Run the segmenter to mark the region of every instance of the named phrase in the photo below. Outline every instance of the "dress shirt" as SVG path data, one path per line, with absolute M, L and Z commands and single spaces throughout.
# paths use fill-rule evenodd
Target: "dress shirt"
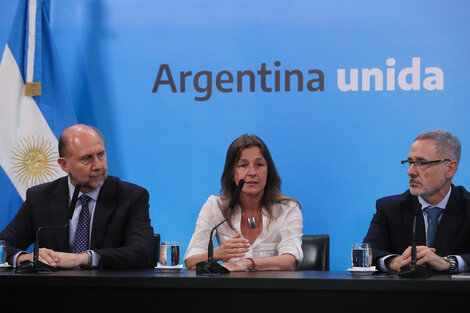
M 79 216 L 81 209 L 81 202 L 77 201 L 75 209 L 72 218 L 69 222 L 69 242 L 70 252 L 74 252 L 74 245 Z M 89 239 L 91 243 L 93 219 L 96 203 L 99 193 L 101 187 L 99 187 L 86 194 L 90 197 L 88 203 L 90 218 L 90 229 L 89 227 L 90 234 Z M 99 255 L 92 250 L 87 250 L 92 253 L 92 258 L 91 267 L 97 267 L 99 260 Z M 69 175 L 68 177 L 69 199 L 69 205 L 70 205 L 73 195 L 75 187 L 71 183 Z M 17 259 L 20 254 L 28 253 L 25 251 L 21 251 L 14 255 L 12 260 L 13 264 L 12 266 L 16 269 Z M 84 193 L 80 192 L 79 197 Z
M 77 227 L 80 213 L 82 208 L 81 201 L 77 201 L 75 209 L 71 220 L 69 224 L 69 242 L 70 252 L 74 251 L 76 232 Z M 92 234 L 92 230 L 93 220 L 96 204 L 101 187 L 96 188 L 85 194 L 90 198 L 88 201 L 88 206 L 90 218 L 89 237 L 89 242 L 91 242 Z M 91 267 L 97 267 L 99 260 L 99 256 L 96 252 L 92 250 L 87 250 L 92 253 L 92 258 Z M 70 175 L 68 178 L 69 196 L 69 205 L 70 205 L 73 195 L 75 187 L 71 184 Z M 83 194 L 80 190 L 78 197 L 79 199 Z
M 451 191 L 450 187 L 448 192 L 441 202 L 436 205 L 433 205 L 429 203 L 423 198 L 420 196 L 418 196 L 418 200 L 421 205 L 421 209 L 423 214 L 426 232 L 426 236 L 427 238 L 428 220 L 428 214 L 425 210 L 426 208 L 431 207 L 435 207 L 439 208 L 443 210 L 441 214 L 438 219 L 438 222 L 440 222 L 443 213 L 447 205 L 447 203 L 449 199 Z
M 251 257 L 255 258 L 275 256 L 287 253 L 294 255 L 298 263 L 302 262 L 303 256 L 301 245 L 303 222 L 302 215 L 298 204 L 294 201 L 291 201 L 283 203 L 275 204 L 272 209 L 272 218 L 269 222 L 269 217 L 263 214 L 263 230 L 250 247 L 248 251 L 243 258 Z M 211 229 L 218 223 L 224 219 L 219 204 L 219 197 L 214 196 L 210 196 L 200 211 L 196 224 L 196 229 L 191 239 L 186 253 L 184 257 L 185 261 L 190 256 L 203 253 L 207 253 L 209 238 Z M 216 229 L 217 242 L 221 244 L 232 237 L 241 232 L 240 226 L 241 218 L 241 210 L 238 205 L 233 209 L 231 220 L 234 230 L 226 222 Z M 230 262 L 238 259 L 232 258 Z
M 425 233 L 427 237 L 428 221 L 428 213 L 424 210 L 429 206 L 433 207 L 437 207 L 443 210 L 445 210 L 448 201 L 451 193 L 451 187 L 448 192 L 441 202 L 436 205 L 433 205 L 429 203 L 423 198 L 420 196 L 418 196 L 418 200 L 421 205 L 421 208 L 424 219 L 425 229 Z M 458 262 L 458 269 L 462 272 L 466 271 L 467 267 L 466 263 L 464 261 L 461 256 L 457 255 L 452 255 L 457 258 Z M 395 256 L 398 254 L 393 254 L 382 257 L 379 261 L 379 266 L 382 271 L 389 271 L 385 264 L 386 259 L 393 256 Z M 438 219 L 439 223 L 442 217 L 442 213 Z

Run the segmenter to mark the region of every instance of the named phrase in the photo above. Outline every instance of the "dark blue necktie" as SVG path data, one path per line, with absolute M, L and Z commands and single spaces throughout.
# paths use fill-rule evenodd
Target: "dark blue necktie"
M 89 232 L 90 216 L 88 206 L 88 201 L 91 198 L 84 194 L 80 198 L 81 204 L 82 206 L 77 227 L 75 240 L 75 244 L 74 253 L 80 253 L 88 249 L 89 245 Z
M 437 207 L 427 207 L 429 208 L 425 208 L 425 210 L 428 216 L 428 221 L 427 242 L 427 247 L 434 247 L 434 241 L 437 230 L 438 223 L 438 219 L 442 211 L 442 209 Z

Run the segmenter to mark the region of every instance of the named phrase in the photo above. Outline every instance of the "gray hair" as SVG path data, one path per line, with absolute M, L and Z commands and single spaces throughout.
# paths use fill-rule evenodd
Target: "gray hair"
M 420 140 L 434 140 L 436 143 L 436 147 L 439 154 L 445 157 L 455 160 L 459 163 L 461 154 L 461 145 L 459 139 L 455 136 L 446 131 L 442 130 L 429 130 L 431 131 L 426 131 L 419 134 L 415 139 L 415 141 Z

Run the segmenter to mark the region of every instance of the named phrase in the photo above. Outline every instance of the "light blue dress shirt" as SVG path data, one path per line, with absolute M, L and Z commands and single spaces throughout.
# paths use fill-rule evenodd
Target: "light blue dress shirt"
M 423 210 L 429 206 L 437 207 L 444 210 L 446 206 L 449 199 L 452 187 L 448 192 L 441 202 L 436 205 L 432 205 L 425 200 L 420 196 L 418 196 L 419 203 L 421 204 L 421 209 L 423 214 L 425 226 L 425 232 L 427 237 L 428 221 L 428 214 Z M 458 268 L 461 273 L 467 271 L 467 266 L 465 262 L 461 256 L 457 255 L 451 255 L 456 257 L 458 261 Z M 385 264 L 386 259 L 393 256 L 395 256 L 398 254 L 392 254 L 381 258 L 379 261 L 379 268 L 383 271 L 389 271 Z M 441 213 L 438 219 L 439 223 L 442 217 Z
M 77 201 L 74 212 L 69 224 L 69 244 L 70 252 L 74 251 L 76 232 L 77 227 L 80 213 L 82 208 L 80 201 Z M 95 209 L 99 193 L 101 186 L 85 194 L 90 198 L 88 202 L 88 206 L 90 217 L 89 237 L 90 243 L 92 236 L 92 228 Z M 96 252 L 92 250 L 87 250 L 92 253 L 92 260 L 91 267 L 97 267 L 99 260 L 99 256 Z M 69 195 L 69 205 L 70 205 L 75 188 L 72 184 L 69 175 L 68 179 Z M 83 194 L 80 190 L 78 197 L 79 197 Z
M 79 215 L 81 211 L 81 202 L 77 201 L 74 212 L 72 218 L 69 223 L 69 251 L 72 252 L 74 251 L 74 246 L 76 231 L 78 223 Z M 88 204 L 90 215 L 90 234 L 89 239 L 91 243 L 93 219 L 96 205 L 99 193 L 101 187 L 99 187 L 85 194 L 90 197 Z M 97 267 L 99 262 L 99 254 L 92 250 L 87 250 L 92 253 L 92 258 L 91 267 Z M 68 179 L 69 195 L 69 206 L 71 201 L 75 188 L 72 184 L 69 175 Z M 29 253 L 25 251 L 21 251 L 14 255 L 12 262 L 13 262 L 12 266 L 16 269 L 17 259 L 20 254 Z M 80 192 L 79 197 L 84 193 Z

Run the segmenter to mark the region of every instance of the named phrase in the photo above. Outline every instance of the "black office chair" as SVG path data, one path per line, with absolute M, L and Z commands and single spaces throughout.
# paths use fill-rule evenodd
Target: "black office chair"
M 155 253 L 154 260 L 154 266 L 157 266 L 158 261 L 159 263 L 160 251 L 160 234 L 154 234 L 154 255 Z
M 329 271 L 329 250 L 330 240 L 329 235 L 304 235 L 302 238 L 302 242 L 303 258 L 302 262 L 297 266 L 296 270 L 301 271 L 309 270 L 316 271 Z

